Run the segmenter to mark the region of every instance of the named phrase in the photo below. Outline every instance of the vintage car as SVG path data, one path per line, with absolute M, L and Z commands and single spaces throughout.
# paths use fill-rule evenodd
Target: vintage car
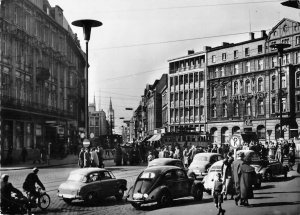
M 67 181 L 63 183 L 59 186 L 57 195 L 61 198 L 67 203 L 71 203 L 72 200 L 78 199 L 83 200 L 90 204 L 93 204 L 97 202 L 97 200 L 112 196 L 114 196 L 118 200 L 122 200 L 125 190 L 127 190 L 127 181 L 124 179 L 116 179 L 112 172 L 105 169 L 99 168 L 82 168 L 84 169 L 73 170 L 69 175 Z
M 222 160 L 215 162 L 209 169 L 208 174 L 203 178 L 203 182 L 204 188 L 206 192 L 210 193 L 213 185 L 213 182 L 216 177 L 217 173 L 222 173 L 223 160 Z M 260 188 L 262 180 L 260 175 L 256 174 L 256 182 L 254 185 L 255 188 Z
M 154 167 L 149 167 L 139 174 L 133 186 L 129 190 L 127 196 L 127 201 L 131 203 L 133 207 L 139 209 L 142 205 L 150 203 L 157 203 L 157 207 L 165 207 L 169 205 L 172 201 L 174 199 L 190 196 L 192 196 L 197 200 L 202 200 L 203 196 L 203 184 L 199 181 L 188 177 L 185 171 L 181 168 L 174 166 L 152 166 Z
M 148 167 L 157 166 L 177 166 L 183 169 L 184 169 L 184 166 L 182 160 L 178 159 L 168 158 L 158 158 L 156 159 L 155 159 L 150 162 L 149 161 Z
M 218 153 L 199 153 L 194 156 L 193 160 L 188 169 L 188 176 L 191 177 L 198 178 L 202 178 L 207 174 L 208 170 L 212 164 L 218 161 L 223 159 L 222 155 Z
M 260 158 L 258 154 L 257 154 L 252 150 L 242 150 L 238 151 L 244 152 L 245 156 L 244 160 L 248 160 L 250 161 L 250 165 L 254 167 L 257 174 L 261 175 L 262 180 L 267 181 L 271 181 L 273 177 L 273 176 L 282 175 L 286 178 L 288 173 L 289 169 L 287 165 L 285 166 L 280 162 L 274 159 L 264 160 Z

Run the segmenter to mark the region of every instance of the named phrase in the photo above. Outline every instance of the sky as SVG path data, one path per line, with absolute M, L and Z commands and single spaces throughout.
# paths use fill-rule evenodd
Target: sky
M 126 107 L 136 109 L 147 84 L 153 84 L 156 79 L 160 79 L 163 73 L 168 73 L 168 60 L 187 55 L 187 50 L 202 51 L 204 46 L 218 46 L 225 42 L 236 43 L 249 39 L 249 32 L 255 32 L 255 38 L 260 37 L 260 31 L 265 30 L 269 31 L 280 21 L 284 18 L 300 21 L 300 10 L 282 6 L 279 0 L 108 0 L 48 0 L 52 7 L 59 5 L 63 10 L 64 15 L 81 42 L 81 47 L 85 52 L 85 43 L 82 28 L 72 26 L 71 22 L 80 19 L 94 19 L 102 22 L 103 26 L 92 29 L 89 45 L 89 103 L 93 102 L 95 96 L 97 108 L 101 108 L 107 113 L 110 96 L 115 113 L 116 127 L 124 125 L 122 117 L 128 120 L 134 112 L 125 110 Z

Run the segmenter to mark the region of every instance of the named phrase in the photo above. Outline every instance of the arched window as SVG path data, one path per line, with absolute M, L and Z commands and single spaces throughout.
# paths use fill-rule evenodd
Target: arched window
M 229 131 L 227 127 L 223 127 L 221 130 L 221 143 L 223 143 L 223 144 L 228 142 L 229 140 Z
M 275 90 L 276 82 L 276 77 L 277 76 L 273 75 L 271 81 L 272 79 L 271 88 L 273 90 Z
M 250 116 L 251 114 L 251 101 L 246 101 L 246 115 Z
M 214 103 L 212 106 L 212 117 L 215 118 L 217 116 L 216 111 L 216 106 Z
M 266 131 L 264 126 L 263 125 L 259 125 L 257 128 L 257 133 L 258 139 L 265 139 L 266 137 Z
M 258 92 L 262 92 L 263 90 L 263 78 L 260 77 L 258 80 Z
M 258 113 L 259 115 L 263 115 L 264 113 L 264 104 L 263 100 L 259 100 L 258 103 Z
M 227 117 L 227 105 L 225 102 L 223 105 L 223 117 Z
M 251 84 L 249 79 L 247 79 L 245 83 L 245 93 L 251 93 Z
M 217 142 L 217 128 L 213 127 L 212 129 L 211 127 L 210 133 L 212 140 L 213 144 L 215 142 Z
M 232 134 L 236 134 L 240 133 L 240 127 L 236 126 L 232 128 Z
M 233 93 L 236 94 L 238 93 L 238 83 L 239 82 L 235 81 L 233 87 Z
M 223 96 L 227 96 L 227 86 L 225 84 L 223 87 Z
M 234 116 L 239 116 L 239 106 L 238 102 L 235 102 L 234 105 Z

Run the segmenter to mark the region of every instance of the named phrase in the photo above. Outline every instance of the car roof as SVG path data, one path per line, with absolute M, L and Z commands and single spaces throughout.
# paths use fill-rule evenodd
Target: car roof
M 99 171 L 107 171 L 106 169 L 102 168 L 91 167 L 89 168 L 84 168 L 75 170 L 70 173 L 73 174 L 79 174 L 84 175 L 88 174 L 92 172 Z
M 165 165 L 167 166 L 154 166 L 148 167 L 143 171 L 146 172 L 153 172 L 159 174 L 165 172 L 169 170 L 175 169 L 175 170 L 179 169 L 177 170 L 183 170 L 179 167 L 175 166 L 171 166 Z
M 218 153 L 210 153 L 204 152 L 206 153 L 198 153 L 194 156 L 196 157 L 200 157 L 202 156 L 211 157 L 213 155 L 222 155 Z
M 151 165 L 149 164 L 154 164 L 158 163 L 161 164 L 165 164 L 176 161 L 181 161 L 180 159 L 168 158 L 158 158 L 153 160 L 148 164 Z

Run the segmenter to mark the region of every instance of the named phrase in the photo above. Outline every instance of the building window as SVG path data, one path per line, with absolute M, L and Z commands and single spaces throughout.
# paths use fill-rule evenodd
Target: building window
M 296 87 L 300 87 L 300 72 L 299 70 L 296 74 Z
M 261 60 L 258 60 L 258 70 L 263 70 L 263 59 L 259 59 Z
M 286 109 L 286 98 L 282 98 L 282 111 L 284 112 L 288 111 Z
M 216 118 L 216 105 L 214 105 L 216 104 L 212 105 L 212 117 L 215 118 Z
M 239 106 L 237 102 L 235 102 L 234 105 L 234 116 L 239 116 Z
M 274 42 L 271 42 L 271 45 L 277 44 L 276 43 L 276 41 L 272 41 Z M 271 49 L 271 51 L 275 51 L 277 49 L 273 47 Z M 276 32 L 277 31 L 274 31 L 274 37 Z M 270 47 L 271 47 L 271 46 L 270 46 Z
M 262 125 L 260 125 L 259 127 L 258 125 L 257 132 L 258 139 L 265 139 L 266 135 L 265 129 L 266 130 L 264 126 Z
M 272 99 L 271 110 L 272 113 L 275 113 L 276 109 L 276 98 L 273 97 Z
M 250 61 L 246 62 L 246 73 L 250 72 L 250 62 L 248 62 Z
M 296 52 L 296 63 L 299 64 L 300 62 L 300 52 Z
M 238 58 L 238 50 L 234 50 L 234 59 Z
M 223 105 L 223 117 L 227 117 L 227 105 L 225 102 Z
M 214 86 L 212 86 L 212 96 L 213 98 L 216 97 L 216 87 Z
M 286 65 L 290 63 L 290 54 L 285 54 L 283 55 L 282 64 L 285 65 Z
M 263 47 L 262 45 L 258 45 L 258 54 L 262 53 L 263 49 L 262 51 Z
M 251 84 L 249 78 L 247 81 L 246 79 L 245 86 L 245 93 L 251 93 Z
M 223 88 L 223 96 L 227 96 L 227 87 L 226 84 Z
M 234 74 L 239 74 L 239 66 L 240 65 L 236 64 L 234 66 Z
M 272 81 L 271 85 L 271 89 L 274 90 L 275 90 L 276 82 L 276 77 L 277 76 L 273 75 L 271 81 Z
M 281 77 L 282 83 L 281 87 L 282 85 L 282 88 L 286 88 L 286 77 L 285 73 L 282 73 Z
M 245 48 L 245 56 L 249 56 L 250 55 L 249 50 L 249 48 Z
M 258 103 L 258 113 L 259 115 L 263 115 L 264 113 L 264 105 L 263 100 L 259 100 Z
M 258 92 L 262 92 L 263 90 L 263 78 L 260 77 L 258 80 Z
M 252 102 L 248 101 L 246 103 L 246 115 L 250 116 L 251 114 L 251 103 Z
M 222 53 L 222 60 L 225 61 L 226 61 L 226 53 Z
M 224 67 L 221 67 L 221 76 L 224 77 L 225 76 L 225 72 Z
M 300 45 L 300 36 L 296 36 L 296 45 Z
M 300 112 L 300 95 L 297 95 L 296 100 L 296 111 L 299 112 Z
M 282 39 L 282 43 L 289 44 L 289 38 L 284 38 L 286 39 Z
M 233 92 L 235 95 L 238 93 L 238 82 L 236 82 L 238 81 L 234 82 L 234 86 L 232 87 L 234 87 Z
M 218 76 L 218 68 L 215 68 L 214 72 L 214 76 L 212 77 L 217 78 Z
M 212 63 L 215 63 L 216 61 L 216 56 L 214 55 L 212 55 Z
M 277 56 L 273 56 L 275 57 L 272 57 L 272 62 L 270 63 L 272 63 L 271 67 L 274 68 L 277 66 Z

